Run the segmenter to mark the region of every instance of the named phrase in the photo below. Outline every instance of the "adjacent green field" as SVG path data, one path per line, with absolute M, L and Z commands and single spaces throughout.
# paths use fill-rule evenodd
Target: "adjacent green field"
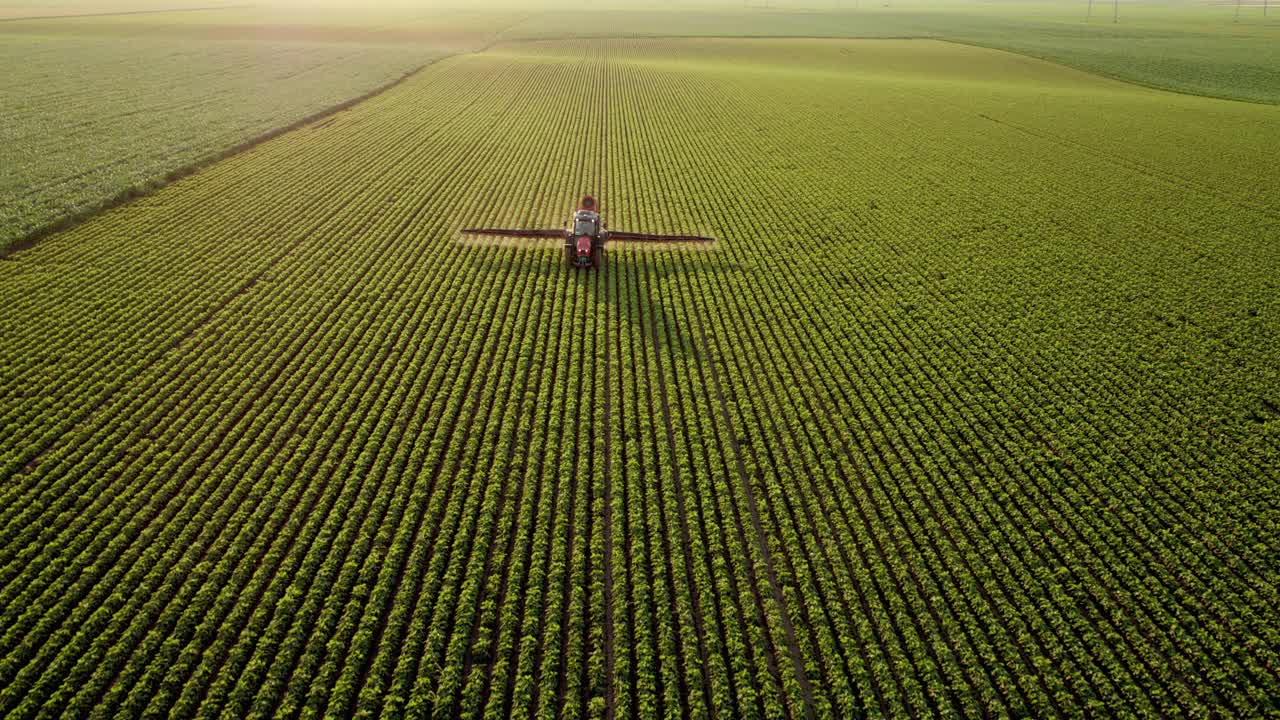
M 124 193 L 142 191 L 163 183 L 174 171 L 211 159 L 235 147 L 372 91 L 442 56 L 479 47 L 493 35 L 486 23 L 502 19 L 488 14 L 481 23 L 462 12 L 385 11 L 363 18 L 349 10 L 276 11 L 227 9 L 0 23 L 0 162 L 0 251 L 37 231 L 90 214 Z
M 1267 154 L 1280 109 L 1145 90 L 1008 53 L 932 41 L 616 40 L 513 44 L 442 61 L 365 104 L 269 142 L 0 262 L 0 712 L 13 717 L 852 717 L 1265 714 L 1280 699 L 1280 482 L 1280 176 Z M 559 225 L 581 192 L 595 191 L 613 228 L 709 232 L 721 238 L 713 251 L 611 251 L 601 272 L 568 271 L 556 249 L 456 243 L 464 225 Z
M 942 39 L 1013 51 L 1136 83 L 1195 94 L 1280 105 L 1280 8 L 1263 15 L 1261 5 L 1246 4 L 1237 18 L 1230 3 L 1214 7 L 1206 3 L 1157 2 L 1121 5 L 1121 23 L 1112 23 L 1112 5 L 1097 0 L 1091 20 L 1086 18 L 1088 3 L 903 1 L 889 2 L 770 0 L 768 8 L 743 9 L 739 7 L 668 10 L 549 11 L 532 15 L 507 32 L 512 38 L 553 38 L 569 36 L 778 37 L 785 36 L 839 38 L 905 37 Z

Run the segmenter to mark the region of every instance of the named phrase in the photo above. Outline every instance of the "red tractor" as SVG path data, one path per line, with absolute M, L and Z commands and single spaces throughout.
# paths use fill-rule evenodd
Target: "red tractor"
M 580 201 L 567 230 L 484 228 L 466 228 L 462 233 L 514 237 L 537 238 L 563 238 L 566 258 L 569 265 L 580 268 L 598 268 L 602 262 L 606 241 L 686 243 L 697 243 L 714 242 L 713 238 L 693 235 L 664 235 L 608 230 L 600 216 L 595 198 L 586 194 Z

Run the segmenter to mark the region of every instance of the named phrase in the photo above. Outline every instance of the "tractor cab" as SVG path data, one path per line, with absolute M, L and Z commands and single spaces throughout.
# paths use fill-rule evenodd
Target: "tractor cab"
M 588 236 L 594 238 L 600 234 L 600 217 L 598 213 L 588 210 L 577 210 L 574 215 L 573 230 L 572 234 L 575 236 Z
M 566 239 L 566 255 L 570 264 L 577 267 L 598 267 L 603 241 L 601 234 L 601 221 L 598 213 L 588 209 L 580 209 L 575 212 L 571 230 Z

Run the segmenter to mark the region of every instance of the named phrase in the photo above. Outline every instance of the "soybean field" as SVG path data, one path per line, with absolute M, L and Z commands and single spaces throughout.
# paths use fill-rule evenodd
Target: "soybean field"
M 303 16 L 280 9 L 233 6 L 110 14 L 111 6 L 77 6 L 25 9 L 27 13 L 55 13 L 38 19 L 6 18 L 0 9 L 0 167 L 0 253 L 25 245 L 112 206 L 143 194 L 221 158 L 358 101 L 442 57 L 482 47 L 498 29 L 518 18 L 492 12 L 479 22 L 474 13 L 413 11 L 362 13 L 339 9 L 312 9 Z M 89 10 L 107 15 L 58 17 L 56 13 Z
M 7 717 L 853 718 L 857 717 L 1264 716 L 1280 711 L 1280 184 L 1273 157 L 1280 108 L 1148 89 L 1004 51 L 933 40 L 584 38 L 514 41 L 440 59 L 379 95 L 237 154 L 0 259 L 0 712 Z M 611 228 L 714 235 L 713 248 L 609 249 L 599 271 L 571 270 L 557 245 L 462 242 L 464 226 L 560 227 L 585 192 L 594 193 Z

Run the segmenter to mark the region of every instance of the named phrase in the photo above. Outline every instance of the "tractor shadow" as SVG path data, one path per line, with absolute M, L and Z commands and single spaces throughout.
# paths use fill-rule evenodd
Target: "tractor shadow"
M 689 283 L 696 273 L 699 286 L 714 293 L 718 283 L 707 275 L 735 268 L 737 264 L 726 257 L 711 255 L 715 251 L 701 250 L 688 251 L 663 249 L 620 252 L 610 251 L 601 273 L 605 280 L 599 301 L 618 305 L 618 312 L 611 316 L 619 319 L 623 331 L 642 333 L 644 343 L 665 356 L 678 356 L 690 362 L 703 352 L 699 349 L 700 337 L 691 323 L 706 322 L 707 309 Z

